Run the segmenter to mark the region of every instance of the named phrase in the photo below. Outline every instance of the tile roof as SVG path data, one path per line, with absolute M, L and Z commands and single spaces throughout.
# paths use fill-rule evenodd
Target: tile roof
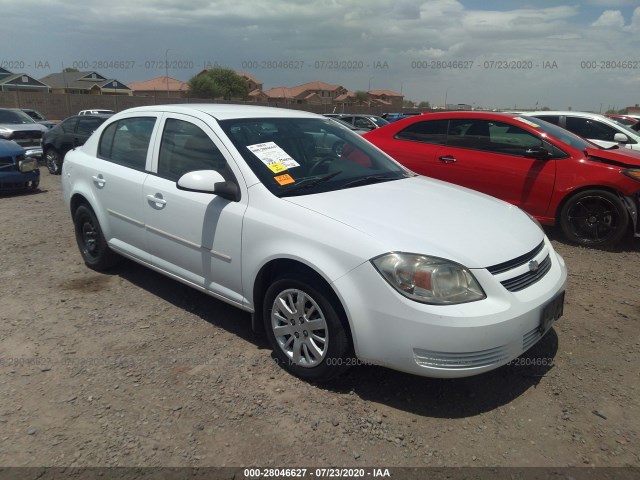
M 276 87 L 263 91 L 266 95 L 272 98 L 295 98 L 311 90 L 314 91 L 318 90 L 327 91 L 335 91 L 345 88 L 340 85 L 329 84 L 321 81 L 314 81 L 292 87 Z
M 368 93 L 373 96 L 380 96 L 384 95 L 392 97 L 403 97 L 403 95 L 389 90 L 371 90 L 366 93 Z
M 126 84 L 131 90 L 138 91 L 188 91 L 188 84 L 171 77 L 164 76 L 160 76 L 155 78 L 143 81 Z

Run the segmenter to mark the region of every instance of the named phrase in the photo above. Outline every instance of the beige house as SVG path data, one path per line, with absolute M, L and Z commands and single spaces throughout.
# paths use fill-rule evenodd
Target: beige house
M 315 81 L 292 87 L 277 87 L 264 91 L 270 102 L 276 102 L 288 104 L 294 104 L 329 105 L 334 103 L 335 99 L 348 92 L 343 86 L 330 84 L 320 81 Z
M 395 92 L 388 90 L 371 90 L 367 92 L 371 99 L 371 104 L 391 108 L 395 110 L 401 110 L 403 106 L 403 102 L 404 96 Z
M 133 91 L 125 84 L 115 79 L 109 79 L 101 75 L 94 71 L 76 72 L 64 72 L 51 74 L 38 80 L 51 87 L 51 93 L 58 93 L 84 94 L 99 95 L 122 95 L 131 96 Z

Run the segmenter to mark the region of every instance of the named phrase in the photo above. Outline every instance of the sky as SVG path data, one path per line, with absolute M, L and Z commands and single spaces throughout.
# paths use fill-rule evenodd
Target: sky
M 217 0 L 0 0 L 3 40 L 0 45 L 0 67 L 40 78 L 68 67 L 92 71 L 128 83 L 166 75 L 185 81 L 204 68 L 218 65 L 249 73 L 264 83 L 264 88 L 295 85 L 316 80 L 342 85 L 350 91 L 389 89 L 415 102 L 428 101 L 433 105 L 466 104 L 478 108 L 540 108 L 606 111 L 640 103 L 640 0 L 586 0 L 582 1 L 542 0 Z

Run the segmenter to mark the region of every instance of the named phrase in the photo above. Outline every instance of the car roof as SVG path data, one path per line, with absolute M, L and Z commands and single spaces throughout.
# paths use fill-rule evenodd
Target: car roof
M 198 112 L 210 115 L 218 120 L 252 118 L 318 118 L 323 116 L 303 111 L 272 107 L 226 104 L 170 104 L 168 105 L 159 105 L 136 107 L 126 110 L 120 113 L 151 112 L 168 112 L 189 114 L 194 112 Z
M 575 111 L 568 110 L 570 111 L 538 111 L 526 112 L 525 115 L 535 116 L 542 115 L 558 115 L 582 117 L 608 118 L 603 115 L 596 113 Z
M 454 110 L 456 111 L 435 112 L 425 115 L 410 115 L 401 121 L 411 119 L 415 121 L 423 120 L 425 121 L 433 119 L 442 118 L 511 118 L 523 116 L 522 115 L 509 112 L 498 112 L 478 111 L 474 111 Z

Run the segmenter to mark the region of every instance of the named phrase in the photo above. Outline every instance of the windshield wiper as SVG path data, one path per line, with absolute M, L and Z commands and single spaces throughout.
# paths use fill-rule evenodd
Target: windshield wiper
M 394 180 L 396 180 L 400 177 L 391 177 L 387 175 L 370 175 L 352 181 L 347 183 L 340 188 L 343 189 L 366 185 L 371 184 Z
M 298 191 L 310 188 L 319 184 L 320 183 L 327 181 L 341 173 L 342 173 L 342 170 L 334 172 L 327 175 L 319 177 L 315 177 L 307 179 L 291 187 L 287 190 L 282 192 L 277 196 L 281 197 L 288 196 L 292 193 Z

